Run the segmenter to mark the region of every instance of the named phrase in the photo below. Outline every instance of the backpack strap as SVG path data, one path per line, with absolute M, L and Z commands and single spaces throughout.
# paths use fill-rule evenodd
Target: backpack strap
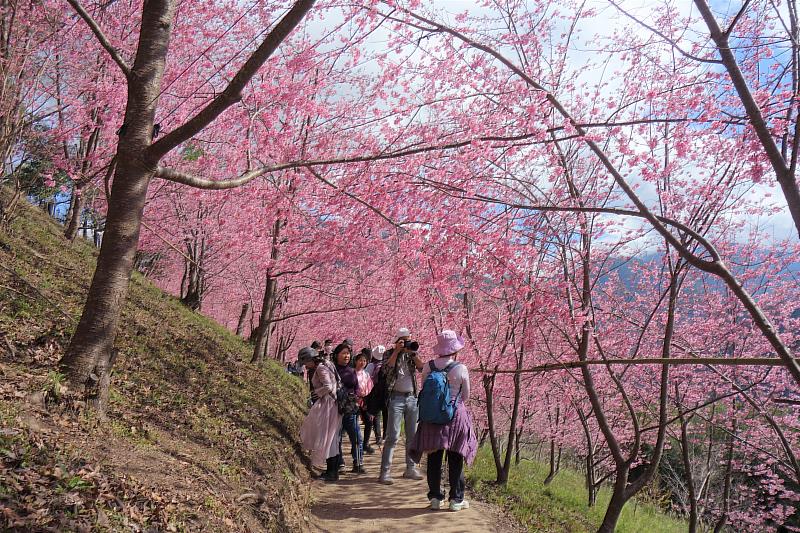
M 460 364 L 462 364 L 456 361 L 452 361 L 442 370 L 445 374 L 446 378 L 450 370 L 451 370 Z M 457 404 L 461 394 L 463 383 L 459 386 L 459 391 L 454 399 L 453 398 L 452 404 L 455 405 Z

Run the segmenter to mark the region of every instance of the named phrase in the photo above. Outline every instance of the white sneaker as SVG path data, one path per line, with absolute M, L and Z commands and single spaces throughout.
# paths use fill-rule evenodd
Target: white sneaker
M 431 498 L 430 501 L 430 509 L 433 510 L 440 510 L 444 501 L 436 498 Z
M 411 469 L 406 469 L 403 475 L 403 478 L 415 480 L 421 480 L 425 477 L 415 468 L 409 468 Z
M 466 509 L 469 509 L 469 503 L 467 500 L 463 500 L 460 502 L 451 501 L 449 505 L 449 510 L 452 511 L 458 511 Z

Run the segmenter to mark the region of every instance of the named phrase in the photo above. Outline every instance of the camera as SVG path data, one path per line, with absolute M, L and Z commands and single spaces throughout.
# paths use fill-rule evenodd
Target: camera
M 415 341 L 404 341 L 404 349 L 408 351 L 413 351 L 415 352 L 419 350 L 419 343 Z

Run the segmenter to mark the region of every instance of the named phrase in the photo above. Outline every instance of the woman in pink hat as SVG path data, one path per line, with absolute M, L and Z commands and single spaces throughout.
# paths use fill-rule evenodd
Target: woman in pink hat
M 420 462 L 423 452 L 428 454 L 427 466 L 428 498 L 432 509 L 441 509 L 444 499 L 444 494 L 441 490 L 441 475 L 443 455 L 447 452 L 449 485 L 449 508 L 452 512 L 468 508 L 469 504 L 464 498 L 464 462 L 471 464 L 477 452 L 478 444 L 471 415 L 464 403 L 469 400 L 470 394 L 469 372 L 465 365 L 456 361 L 457 354 L 465 345 L 463 339 L 452 330 L 443 330 L 438 336 L 433 351 L 437 358 L 425 365 L 422 371 L 423 383 L 427 385 L 427 377 L 433 372 L 445 371 L 451 400 L 455 408 L 451 421 L 443 424 L 421 421 L 410 448 L 410 456 L 416 462 Z M 429 397 L 422 392 L 420 398 Z M 421 412 L 425 409 L 421 406 Z

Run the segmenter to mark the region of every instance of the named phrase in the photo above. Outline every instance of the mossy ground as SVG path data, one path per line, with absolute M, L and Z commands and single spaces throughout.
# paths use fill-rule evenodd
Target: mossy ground
M 543 483 L 548 471 L 547 465 L 527 458 L 512 468 L 507 486 L 503 487 L 494 484 L 495 470 L 490 450 L 485 446 L 480 451 L 472 467 L 468 472 L 468 480 L 479 497 L 498 504 L 511 511 L 518 520 L 532 532 L 573 533 L 595 531 L 602 521 L 611 494 L 608 488 L 601 489 L 595 506 L 589 508 L 587 502 L 588 498 L 582 474 L 564 467 L 548 486 Z M 640 503 L 633 499 L 626 506 L 616 529 L 617 533 L 681 533 L 687 530 L 686 522 L 665 514 L 654 505 Z
M 45 404 L 43 390 L 59 393 L 61 377 L 54 371 L 79 317 L 94 265 L 96 248 L 80 239 L 71 244 L 63 240 L 60 227 L 34 208 L 28 206 L 7 232 L 0 230 L 0 453 L 3 457 L 0 466 L 0 529 L 111 530 L 288 530 L 300 526 L 308 498 L 304 482 L 309 474 L 297 440 L 304 407 L 304 385 L 273 361 L 257 367 L 247 363 L 251 347 L 218 324 L 189 310 L 138 274 L 134 274 L 115 346 L 119 354 L 112 381 L 108 421 L 97 421 L 88 413 L 65 412 L 57 403 Z

